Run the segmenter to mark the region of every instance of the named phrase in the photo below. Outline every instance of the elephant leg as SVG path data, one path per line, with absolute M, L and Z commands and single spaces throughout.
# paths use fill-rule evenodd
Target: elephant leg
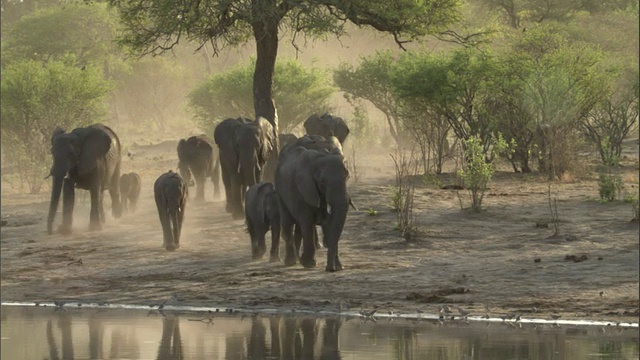
M 176 247 L 179 247 L 180 238 L 182 233 L 181 232 L 184 221 L 184 217 L 186 209 L 186 198 L 185 196 L 180 203 L 180 207 L 178 211 L 178 225 L 177 236 L 175 239 Z
M 216 159 L 213 163 L 213 167 L 211 177 L 212 183 L 213 181 L 214 195 L 214 199 L 216 200 L 220 198 L 220 186 L 219 182 L 220 174 L 220 168 L 219 159 Z
M 59 228 L 59 232 L 64 235 L 69 235 L 72 231 L 73 214 L 75 199 L 75 183 L 70 179 L 68 178 L 64 180 L 63 187 L 63 214 L 62 223 Z
M 205 177 L 203 173 L 197 172 L 199 173 L 194 174 L 195 179 L 196 183 L 196 192 L 195 201 L 198 202 L 204 202 L 205 198 Z
M 95 186 L 90 189 L 91 204 L 90 217 L 89 230 L 93 231 L 102 229 L 102 224 L 100 218 L 101 205 L 100 202 L 101 192 L 98 186 Z
M 180 217 L 181 219 L 180 211 L 181 213 L 180 208 L 176 210 L 171 212 L 170 218 L 171 216 L 172 229 L 173 245 L 174 249 L 178 249 L 179 247 L 179 243 L 181 228 Z
M 299 225 L 300 224 L 296 224 L 294 228 L 294 243 L 296 254 L 300 254 L 300 250 L 302 245 L 302 236 L 301 229 Z
M 314 226 L 313 229 L 313 242 L 317 250 L 323 248 L 324 240 L 324 238 L 322 244 L 319 240 L 318 232 L 317 230 L 317 226 Z
M 306 268 L 311 268 L 316 266 L 316 262 L 315 257 L 316 247 L 314 243 L 314 233 L 315 225 L 311 224 L 312 225 L 307 224 L 300 226 L 301 236 L 302 234 L 303 245 L 302 254 L 300 258 L 300 263 Z
M 257 236 L 257 230 L 254 221 L 249 217 L 246 218 L 247 225 L 247 229 L 250 236 L 251 251 L 252 255 L 252 259 L 257 259 L 258 248 L 257 243 L 258 245 Z
M 340 261 L 338 253 L 338 240 L 331 240 L 326 244 L 327 250 L 327 260 L 326 271 L 332 272 L 344 270 L 344 268 Z M 327 234 L 330 230 L 328 228 L 328 224 L 323 224 L 323 233 Z
M 243 207 L 242 203 L 244 195 L 242 190 L 245 188 L 240 182 L 236 181 L 232 181 L 232 202 L 231 206 L 232 212 L 232 218 L 235 220 L 239 220 L 244 219 L 244 214 Z
M 120 165 L 118 164 L 112 176 L 110 184 L 108 189 L 111 198 L 112 208 L 112 216 L 117 219 L 121 217 L 123 211 L 120 196 L 121 191 L 120 186 L 119 177 L 120 179 Z
M 293 230 L 295 222 L 288 210 L 283 210 L 281 206 L 281 234 L 283 238 L 285 246 L 285 262 L 284 260 L 286 266 L 291 266 L 295 265 L 298 261 L 298 253 L 294 243 L 293 234 Z
M 158 209 L 158 216 L 160 219 L 160 224 L 162 227 L 162 246 L 166 249 L 170 251 L 175 249 L 173 246 L 173 236 L 171 233 L 171 226 L 169 217 L 169 213 L 167 207 L 167 203 L 162 193 L 156 193 L 154 197 L 156 201 L 156 206 Z
M 122 212 L 125 213 L 129 212 L 128 211 L 127 196 L 123 194 L 121 194 L 121 198 L 120 200 L 122 208 Z
M 104 210 L 104 192 L 105 191 L 101 190 L 99 192 L 99 207 L 98 205 L 100 221 L 103 225 L 105 223 L 106 219 L 105 213 Z
M 326 271 L 331 272 L 345 270 L 339 258 L 338 251 L 338 244 L 328 245 L 327 252 L 327 262 Z
M 232 207 L 231 205 L 233 201 L 232 196 L 233 198 L 232 183 L 232 179 L 230 171 L 229 166 L 225 165 L 221 162 L 222 177 L 223 183 L 225 189 L 226 205 L 225 209 L 227 213 L 232 213 Z
M 270 262 L 280 262 L 279 250 L 281 226 L 279 221 L 274 221 L 271 225 L 271 239 Z
M 264 255 L 266 252 L 266 233 L 267 231 L 264 226 L 261 226 L 258 232 L 257 243 L 257 254 L 256 252 L 257 259 L 261 259 Z

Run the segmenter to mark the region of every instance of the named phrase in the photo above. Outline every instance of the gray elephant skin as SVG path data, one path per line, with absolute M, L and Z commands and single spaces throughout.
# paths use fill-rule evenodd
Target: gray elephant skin
M 154 195 L 159 217 L 163 232 L 163 246 L 166 250 L 171 251 L 179 248 L 181 234 L 188 195 L 188 186 L 182 177 L 177 173 L 170 170 L 166 173 L 160 175 L 154 184 Z
M 216 126 L 214 133 L 214 140 L 219 149 L 219 157 L 226 197 L 226 211 L 232 214 L 232 219 L 240 219 L 244 218 L 243 204 L 246 191 L 249 187 L 261 181 L 263 167 L 274 149 L 275 139 L 273 127 L 266 119 L 259 117 L 254 121 L 242 117 L 235 119 L 226 119 Z
M 129 172 L 121 175 L 120 180 L 120 190 L 122 210 L 123 213 L 127 213 L 129 212 L 134 213 L 136 210 L 139 197 L 141 190 L 141 179 L 140 175 L 134 172 Z
M 280 149 L 281 150 L 286 146 L 297 141 L 299 139 L 296 135 L 288 133 L 280 133 L 282 134 L 278 134 Z
M 178 159 L 179 159 L 178 168 L 181 175 L 189 186 L 192 182 L 192 175 L 195 180 L 196 190 L 195 201 L 200 202 L 205 200 L 205 186 L 206 178 L 209 176 L 213 184 L 214 192 L 214 199 L 219 198 L 220 194 L 219 183 L 220 173 L 219 166 L 218 149 L 213 145 L 213 141 L 204 134 L 202 135 L 192 136 L 186 139 L 181 139 L 177 147 Z
M 271 239 L 270 262 L 276 262 L 280 261 L 279 252 L 280 230 L 280 217 L 278 200 L 275 191 L 274 184 L 267 182 L 261 182 L 250 187 L 245 196 L 245 216 L 247 228 L 251 241 L 252 257 L 254 260 L 261 259 L 266 251 L 266 243 L 265 236 L 268 231 L 271 231 Z
M 59 230 L 63 234 L 67 235 L 71 233 L 73 218 L 73 211 L 75 200 L 75 188 L 89 190 L 91 201 L 89 230 L 100 230 L 105 220 L 103 201 L 103 190 L 108 190 L 111 198 L 112 206 L 112 215 L 116 218 L 120 218 L 122 211 L 120 201 L 119 186 L 121 159 L 121 145 L 118 137 L 112 129 L 102 124 L 95 124 L 84 128 L 77 128 L 68 133 L 58 127 L 54 131 L 51 139 L 53 163 L 50 173 L 52 180 L 52 190 L 47 221 L 47 232 L 51 235 L 61 193 L 63 194 L 63 218 Z
M 305 136 L 282 150 L 276 173 L 275 187 L 279 202 L 281 222 L 281 235 L 284 239 L 286 251 L 285 265 L 290 266 L 294 265 L 299 261 L 306 268 L 316 267 L 314 237 L 315 225 L 321 225 L 327 250 L 326 271 L 338 271 L 343 269 L 338 253 L 338 243 L 345 223 L 350 202 L 350 197 L 347 190 L 347 181 L 349 174 L 340 150 L 333 148 L 329 141 L 322 142 L 318 136 L 314 142 L 313 137 Z M 300 229 L 302 244 L 292 236 L 294 226 Z M 317 150 L 306 148 L 317 145 Z M 298 255 L 302 246 L 302 256 Z
M 304 127 L 307 134 L 312 135 L 319 135 L 328 138 L 332 136 L 337 138 L 342 145 L 345 141 L 350 132 L 349 128 L 346 123 L 342 118 L 333 116 L 327 113 L 320 116 L 316 114 L 311 115 L 304 123 Z

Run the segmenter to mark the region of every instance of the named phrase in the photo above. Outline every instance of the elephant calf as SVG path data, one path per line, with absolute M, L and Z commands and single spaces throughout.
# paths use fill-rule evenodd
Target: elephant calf
M 130 207 L 131 213 L 135 212 L 137 206 L 137 202 L 140 194 L 141 188 L 141 178 L 136 172 L 131 172 L 121 175 L 120 180 L 120 192 L 122 209 L 124 213 L 128 212 Z
M 270 257 L 270 262 L 276 262 L 280 261 L 279 252 L 280 228 L 280 218 L 278 205 L 278 201 L 273 184 L 268 182 L 261 182 L 250 187 L 245 196 L 245 216 L 247 228 L 251 239 L 252 256 L 254 260 L 262 258 L 266 250 L 265 238 L 266 232 L 270 230 L 272 239 Z
M 166 250 L 171 251 L 179 248 L 179 242 L 184 218 L 185 208 L 188 196 L 188 187 L 186 183 L 180 175 L 171 170 L 166 173 L 160 175 L 154 184 L 154 194 L 164 237 L 163 245 Z

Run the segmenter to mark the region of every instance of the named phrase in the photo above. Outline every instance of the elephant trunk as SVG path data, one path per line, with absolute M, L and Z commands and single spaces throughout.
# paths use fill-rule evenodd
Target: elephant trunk
M 249 187 L 256 184 L 260 181 L 260 174 L 261 170 L 257 160 L 257 155 L 254 149 L 251 151 L 244 151 L 241 153 L 239 165 L 239 172 L 246 186 Z
M 325 236 L 325 239 L 329 247 L 337 243 L 341 235 L 345 223 L 350 202 L 349 196 L 346 193 L 345 185 L 341 184 L 330 187 L 331 191 L 327 193 L 327 198 L 328 226 L 327 228 L 328 232 Z M 344 191 L 339 191 L 341 187 Z
M 53 180 L 50 204 L 47 222 L 47 230 L 48 234 L 53 234 L 52 226 L 55 219 L 56 214 L 64 180 L 64 176 L 54 175 Z

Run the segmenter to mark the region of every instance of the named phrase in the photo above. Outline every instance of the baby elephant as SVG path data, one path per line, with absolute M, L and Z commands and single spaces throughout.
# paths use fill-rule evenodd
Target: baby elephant
M 273 183 L 261 182 L 250 187 L 245 196 L 245 215 L 247 228 L 250 235 L 251 241 L 252 255 L 253 259 L 260 259 L 266 251 L 265 236 L 267 231 L 271 230 L 272 243 L 271 243 L 270 262 L 276 262 L 280 261 L 279 252 L 280 226 L 279 206 Z
M 179 242 L 184 216 L 186 203 L 188 196 L 188 186 L 180 175 L 171 170 L 166 173 L 160 175 L 154 184 L 154 194 L 164 237 L 163 245 L 166 250 L 171 251 L 179 248 Z
M 141 189 L 141 178 L 138 174 L 134 172 L 129 172 L 131 173 L 122 174 L 119 181 L 120 183 L 120 192 L 122 208 L 123 212 L 128 212 L 130 207 L 132 213 L 136 211 L 137 203 Z

